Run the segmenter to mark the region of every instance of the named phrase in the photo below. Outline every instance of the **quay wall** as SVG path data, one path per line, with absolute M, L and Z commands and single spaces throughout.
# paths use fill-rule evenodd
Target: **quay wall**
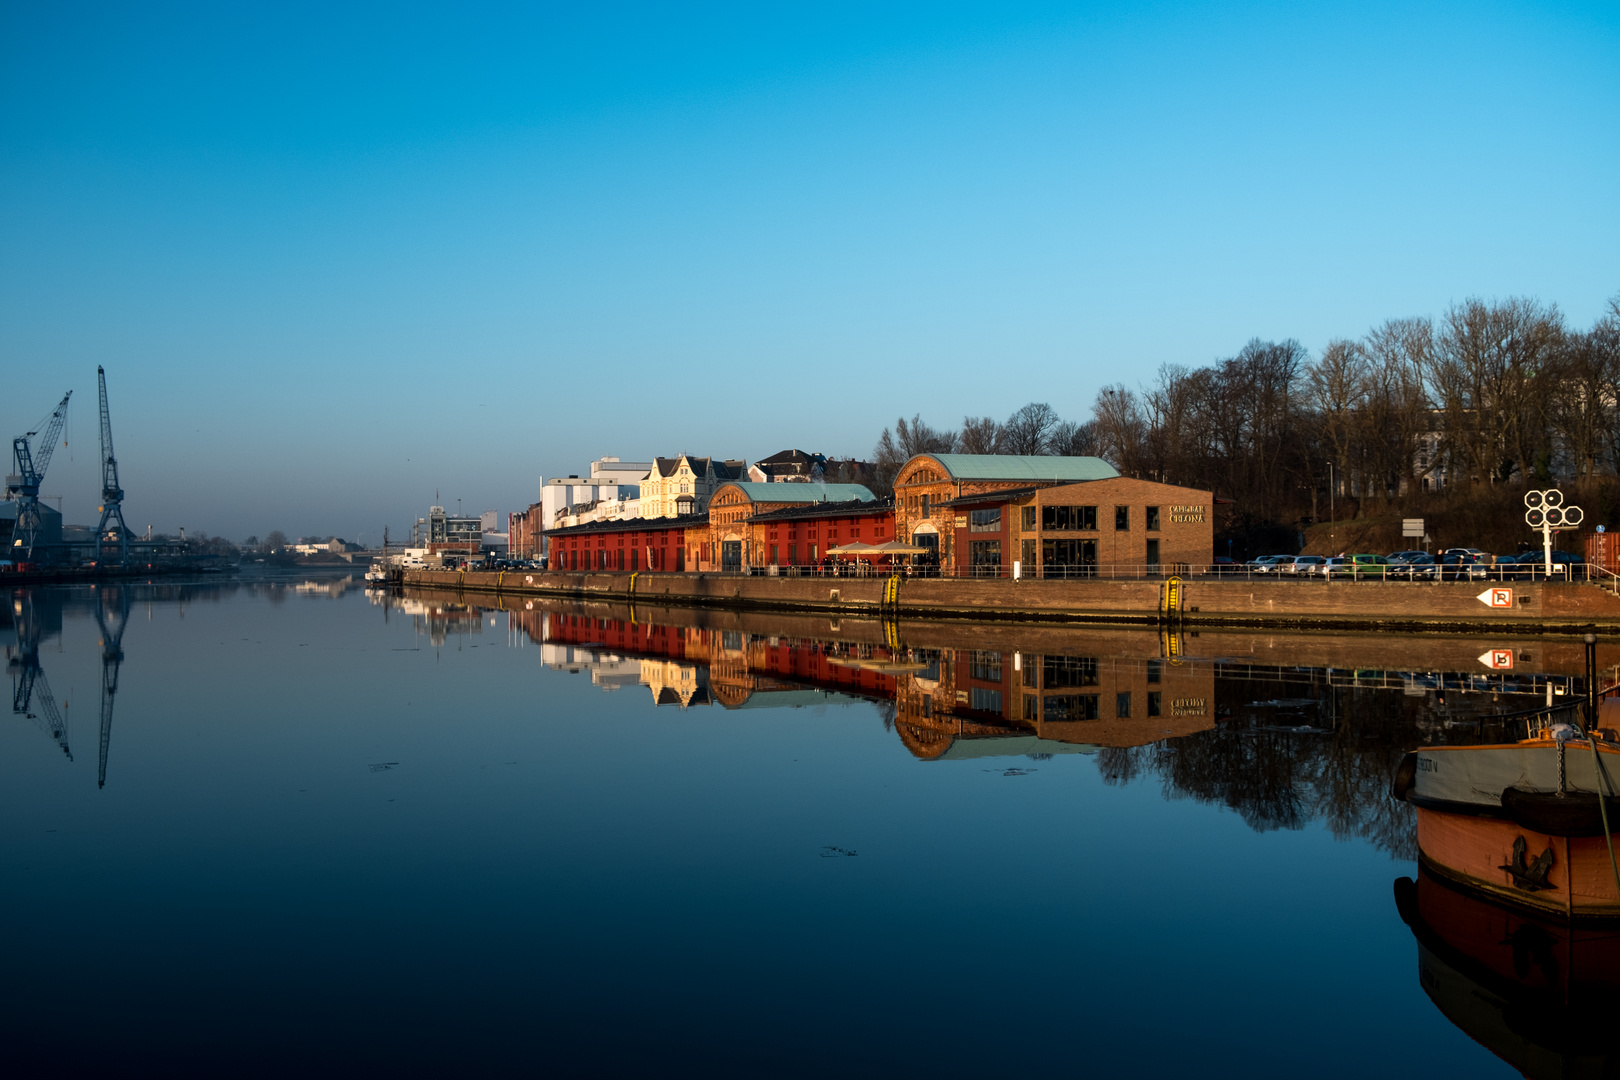
M 609 602 L 894 618 L 1106 624 L 1160 624 L 1161 581 L 902 578 L 896 603 L 884 608 L 885 577 L 777 577 L 706 573 L 527 572 L 406 571 L 403 580 L 407 585 L 501 594 L 549 596 Z M 1477 599 L 1488 583 L 1228 581 L 1193 577 L 1184 580 L 1179 623 L 1185 625 L 1534 633 L 1571 632 L 1592 628 L 1620 629 L 1620 597 L 1596 585 L 1553 582 L 1512 583 L 1512 607 L 1492 608 Z

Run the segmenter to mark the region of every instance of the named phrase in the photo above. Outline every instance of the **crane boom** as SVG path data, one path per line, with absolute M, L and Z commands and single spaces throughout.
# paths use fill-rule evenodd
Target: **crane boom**
M 97 533 L 97 549 L 98 561 L 104 559 L 106 545 L 116 542 L 119 565 L 128 562 L 128 530 L 121 511 L 121 503 L 124 493 L 120 485 L 114 451 L 104 368 L 98 365 L 98 381 L 101 449 L 103 476 L 101 515 Z
M 31 561 L 41 525 L 39 506 L 39 492 L 42 480 L 66 420 L 67 409 L 72 391 L 68 391 L 45 423 L 41 432 L 29 432 L 13 439 L 14 462 L 15 472 L 6 478 L 6 497 L 18 501 L 18 513 L 11 552 Z M 36 454 L 28 441 L 37 434 L 43 435 Z

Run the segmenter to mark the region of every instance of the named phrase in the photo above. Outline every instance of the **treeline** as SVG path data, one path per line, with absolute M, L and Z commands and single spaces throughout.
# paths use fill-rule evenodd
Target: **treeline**
M 1356 339 L 1336 339 L 1314 356 L 1299 341 L 1251 341 L 1236 354 L 1204 367 L 1165 364 L 1149 384 L 1105 386 L 1082 421 L 1064 421 L 1050 405 L 1032 402 L 1003 421 L 965 416 L 960 429 L 935 429 L 917 416 L 884 430 L 873 453 L 881 483 L 890 483 L 900 464 L 914 453 L 1096 454 L 1126 475 L 1204 489 L 1230 500 L 1247 521 L 1305 523 L 1326 516 L 1329 491 L 1342 501 L 1340 515 L 1393 508 L 1403 500 L 1436 491 L 1588 480 L 1620 469 L 1620 305 L 1618 295 L 1592 327 L 1570 327 L 1556 306 L 1519 298 L 1491 302 L 1469 298 L 1438 318 L 1389 319 Z

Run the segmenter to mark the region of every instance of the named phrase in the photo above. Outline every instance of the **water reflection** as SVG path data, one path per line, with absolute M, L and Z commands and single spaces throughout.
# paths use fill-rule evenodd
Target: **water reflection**
M 1620 929 L 1534 916 L 1506 908 L 1457 889 L 1421 868 L 1416 879 L 1402 877 L 1395 882 L 1395 904 L 1418 944 L 1418 983 L 1449 1021 L 1524 1075 L 1531 1078 L 1608 1077 L 1620 1070 L 1620 1054 L 1603 1019 L 1620 1006 Z
M 436 647 L 454 633 L 481 633 L 486 615 L 504 611 L 512 643 L 538 645 L 544 665 L 586 675 L 605 692 L 641 686 L 659 706 L 735 709 L 867 701 L 880 705 L 885 725 L 913 757 L 925 761 L 1091 754 L 1106 783 L 1157 782 L 1166 797 L 1228 807 L 1255 830 L 1297 829 L 1319 820 L 1339 839 L 1359 839 L 1402 860 L 1417 856 L 1411 808 L 1387 797 L 1391 769 L 1412 746 L 1496 740 L 1515 730 L 1516 717 L 1549 701 L 1573 700 L 1579 643 L 1532 642 L 1517 649 L 1515 671 L 1468 670 L 1482 648 L 1470 638 L 1403 639 L 1259 634 L 1187 634 L 1136 629 L 896 623 L 774 614 L 631 608 L 619 605 L 479 598 L 421 589 L 402 597 L 372 590 L 372 603 L 409 612 Z
M 1412 937 L 1389 910 L 1390 857 L 1412 857 L 1410 810 L 1386 797 L 1392 764 L 1412 745 L 1492 739 L 1579 669 L 1579 643 L 1525 641 L 1508 680 L 1478 669 L 1481 641 L 938 624 L 570 604 L 428 592 L 360 597 L 353 582 L 280 580 L 8 593 L 0 625 L 17 693 L 30 670 L 33 722 L 16 716 L 5 766 L 7 888 L 0 897 L 13 996 L 5 1000 L 29 1057 L 80 1072 L 186 1045 L 210 1062 L 263 1046 L 267 1075 L 312 1058 L 442 1074 L 477 1049 L 482 1072 L 531 1067 L 537 1042 L 568 1071 L 643 1071 L 733 1046 L 724 1071 L 845 1072 L 855 1060 L 893 1072 L 1090 1071 L 1169 1075 L 1237 1061 L 1218 1073 L 1368 1075 L 1395 1059 L 1424 1076 L 1491 1074 L 1469 1013 L 1437 1013 L 1411 975 Z M 1008 1000 L 1058 1000 L 1084 1019 L 1082 1059 L 1071 1037 L 1012 1041 L 983 1026 L 929 1041 L 893 1024 L 893 1002 Z M 86 727 L 68 765 L 38 707 L 42 679 L 64 707 L 99 682 L 103 744 L 92 786 Z M 1543 980 L 1569 974 L 1559 943 L 1498 926 Z M 661 1005 L 628 1029 L 621 1018 L 626 986 Z M 1425 971 L 1473 971 L 1425 943 Z M 1557 1006 L 1530 997 L 1516 1030 Z M 783 1046 L 802 1047 L 796 1068 L 775 1069 Z
M 289 594 L 338 598 L 358 588 L 359 579 L 351 574 L 320 579 L 168 581 L 160 583 L 120 583 L 75 587 L 28 587 L 8 590 L 0 607 L 0 635 L 12 684 L 12 713 L 31 721 L 60 747 L 68 762 L 73 760 L 67 709 L 59 705 L 39 656 L 41 646 L 63 635 L 64 616 L 90 616 L 97 626 L 101 665 L 97 787 L 105 787 L 120 672 L 125 658 L 122 643 L 132 608 L 144 605 L 149 613 L 154 605 L 174 605 L 183 619 L 186 604 L 219 603 L 236 596 L 264 598 L 278 604 Z

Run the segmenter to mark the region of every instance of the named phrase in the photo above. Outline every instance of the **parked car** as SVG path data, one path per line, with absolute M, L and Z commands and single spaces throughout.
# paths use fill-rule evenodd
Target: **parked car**
M 1344 556 L 1342 563 L 1331 571 L 1334 576 L 1354 579 L 1371 578 L 1383 578 L 1390 563 L 1385 556 L 1367 553 Z
M 1386 577 L 1404 580 L 1418 580 L 1423 576 L 1426 569 L 1435 565 L 1435 559 L 1426 553 L 1420 552 L 1404 552 L 1390 558 L 1390 564 L 1386 572 Z
M 1287 566 L 1294 562 L 1295 556 L 1289 555 L 1268 555 L 1257 558 L 1248 564 L 1251 572 L 1258 574 L 1284 572 Z
M 1317 574 L 1330 579 L 1336 576 L 1348 575 L 1347 565 L 1351 562 L 1346 556 L 1326 557 L 1322 565 L 1313 569 Z
M 1491 576 L 1489 566 L 1482 560 L 1489 557 L 1485 553 L 1461 549 L 1449 549 L 1431 566 L 1424 567 L 1418 576 L 1426 580 L 1482 580 Z
M 1318 572 L 1325 564 L 1327 560 L 1321 556 L 1302 555 L 1295 557 L 1292 563 L 1284 568 L 1285 572 L 1298 575 L 1312 575 Z
M 1546 557 L 1543 551 L 1527 551 L 1516 557 L 1505 557 L 1497 559 L 1497 566 L 1503 578 L 1538 579 L 1546 577 Z M 1557 551 L 1551 553 L 1554 577 L 1569 577 L 1573 567 L 1584 565 L 1586 560 L 1581 555 L 1569 552 Z

